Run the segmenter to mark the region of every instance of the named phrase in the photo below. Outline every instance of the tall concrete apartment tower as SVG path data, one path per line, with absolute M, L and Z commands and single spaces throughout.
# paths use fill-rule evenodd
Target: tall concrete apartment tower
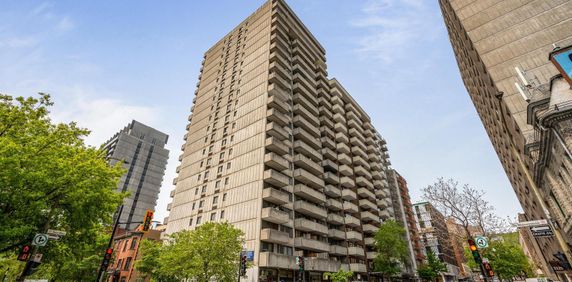
M 548 238 L 537 238 L 546 259 L 558 264 L 554 257 L 557 253 L 567 250 L 572 242 L 572 202 L 569 196 L 572 192 L 572 161 L 560 144 L 556 141 L 551 144 L 543 141 L 544 136 L 557 141 L 559 136 L 544 133 L 551 125 L 536 126 L 543 120 L 532 109 L 542 103 L 548 105 L 544 96 L 550 95 L 554 78 L 558 71 L 548 58 L 555 45 L 563 47 L 572 44 L 572 0 L 509 0 L 503 1 L 481 0 L 439 0 L 443 16 L 464 83 L 525 213 L 525 220 L 545 219 L 549 217 L 557 222 L 554 226 L 563 236 Z M 568 145 L 572 144 L 572 135 L 568 133 Z M 526 83 L 519 76 L 515 67 L 519 69 Z
M 406 232 L 406 239 L 408 243 L 409 255 L 409 261 L 402 273 L 411 277 L 417 276 L 417 267 L 424 262 L 424 256 L 421 248 L 421 244 L 417 227 L 415 213 L 414 215 L 413 206 L 410 199 L 409 190 L 405 178 L 399 174 L 396 170 L 390 169 L 387 173 L 393 205 L 395 220 L 405 228 Z
M 304 256 L 307 281 L 321 279 L 323 272 L 350 269 L 365 280 L 374 256 L 373 235 L 383 221 L 391 216 L 388 209 L 390 202 L 385 171 L 390 164 L 385 141 L 374 128 L 368 116 L 336 79 L 327 78 L 324 49 L 283 0 L 270 0 L 207 51 L 204 58 L 192 108 L 178 171 L 167 220 L 167 235 L 186 229 L 193 229 L 207 221 L 228 221 L 245 232 L 245 250 L 254 252 L 253 266 L 247 270 L 247 281 L 292 281 L 296 272 L 296 256 Z
M 119 221 L 128 224 L 120 224 L 119 227 L 131 230 L 136 228 L 139 223 L 130 223 L 143 221 L 146 210 L 154 210 L 167 164 L 169 151 L 164 148 L 168 140 L 168 135 L 134 120 L 107 141 L 103 146 L 107 153 L 107 158 L 112 165 L 118 162 L 123 162 L 123 167 L 127 169 L 127 173 L 121 177 L 118 186 L 118 191 L 123 192 L 129 192 L 130 196 L 125 199 L 123 205 L 123 209 Z

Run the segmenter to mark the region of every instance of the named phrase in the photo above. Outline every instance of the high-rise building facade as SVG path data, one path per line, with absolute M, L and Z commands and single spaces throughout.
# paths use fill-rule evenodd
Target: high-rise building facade
M 409 255 L 409 261 L 404 270 L 406 275 L 411 276 L 417 276 L 417 267 L 423 263 L 424 258 L 415 216 L 412 205 L 406 180 L 396 170 L 390 169 L 387 174 L 393 205 L 394 215 L 395 220 L 405 228 L 406 232 L 406 239 L 408 243 Z
M 102 145 L 107 154 L 107 158 L 112 166 L 118 162 L 123 162 L 122 166 L 128 171 L 120 178 L 118 185 L 118 192 L 128 192 L 130 195 L 124 199 L 123 208 L 119 219 L 120 227 L 131 230 L 137 227 L 139 223 L 143 220 L 147 210 L 155 210 L 157 200 L 167 163 L 169 151 L 165 147 L 168 140 L 168 135 L 141 123 L 134 120 Z
M 368 116 L 337 80 L 327 78 L 324 49 L 283 0 L 269 0 L 205 53 L 185 138 L 175 189 L 172 193 L 173 201 L 168 205 L 167 234 L 194 228 L 207 221 L 228 221 L 245 232 L 245 250 L 254 252 L 253 266 L 247 270 L 247 281 L 292 281 L 296 272 L 296 255 L 305 257 L 305 278 L 311 280 L 320 280 L 324 271 L 336 271 L 341 268 L 350 269 L 364 280 L 375 256 L 373 235 L 383 221 L 391 216 L 387 208 L 391 204 L 385 172 L 390 164 L 385 141 L 374 128 Z
M 426 257 L 428 252 L 432 252 L 447 266 L 447 271 L 442 273 L 444 281 L 456 281 L 460 274 L 460 270 L 457 264 L 454 253 L 445 218 L 442 213 L 437 210 L 430 202 L 421 202 L 413 205 L 416 218 L 417 228 L 419 231 L 421 241 L 424 247 L 423 252 Z
M 557 69 L 547 58 L 556 45 L 562 47 L 572 44 L 572 0 L 483 1 L 479 0 L 439 0 L 444 19 L 464 83 L 524 211 L 527 220 L 552 218 L 557 222 L 553 227 L 564 235 L 551 238 L 536 238 L 547 259 L 554 260 L 553 256 L 561 251 L 567 252 L 572 241 L 572 203 L 569 196 L 572 190 L 572 160 L 566 151 L 572 148 L 572 135 L 570 129 L 562 130 L 554 114 L 561 114 L 559 105 L 570 104 L 570 94 L 564 99 L 547 99 L 555 89 L 561 88 L 562 82 L 553 77 L 559 73 Z M 565 128 L 572 128 L 569 121 Z M 567 142 L 557 142 L 562 138 Z

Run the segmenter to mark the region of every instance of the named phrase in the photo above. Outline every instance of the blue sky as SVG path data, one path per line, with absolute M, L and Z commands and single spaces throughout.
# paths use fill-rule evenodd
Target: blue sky
M 170 134 L 169 147 L 171 156 L 157 208 L 157 219 L 165 216 L 180 149 L 203 54 L 208 48 L 262 4 L 264 0 L 174 1 L 34 1 L 0 0 L 0 92 L 25 96 L 40 92 L 51 93 L 56 104 L 51 116 L 58 121 L 75 121 L 93 131 L 87 142 L 94 145 L 102 143 L 133 118 Z M 500 215 L 513 217 L 521 208 L 462 83 L 436 0 L 377 0 L 365 1 L 319 0 L 289 0 L 289 4 L 325 48 L 329 75 L 337 78 L 370 115 L 375 126 L 387 140 L 393 166 L 407 179 L 414 200 L 421 200 L 421 188 L 441 177 L 451 177 L 487 191 L 487 198 Z

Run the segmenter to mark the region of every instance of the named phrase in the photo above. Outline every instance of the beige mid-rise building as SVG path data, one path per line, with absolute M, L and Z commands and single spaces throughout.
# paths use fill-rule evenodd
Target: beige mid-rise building
M 245 250 L 254 252 L 254 259 L 245 279 L 249 281 L 292 281 L 296 272 L 296 256 L 304 256 L 306 281 L 322 280 L 322 272 L 349 269 L 355 272 L 357 278 L 366 279 L 375 256 L 373 235 L 383 221 L 394 215 L 387 209 L 391 202 L 385 172 L 390 164 L 385 141 L 372 125 L 369 117 L 337 80 L 327 78 L 325 50 L 283 0 L 269 0 L 205 53 L 185 138 L 172 196 L 166 234 L 194 228 L 207 221 L 228 221 L 245 232 Z
M 535 238 L 544 254 L 544 258 L 555 264 L 559 263 L 554 256 L 567 249 L 572 242 L 572 202 L 569 196 L 572 192 L 572 160 L 564 147 L 572 148 L 572 123 L 568 122 L 567 129 L 560 131 L 567 143 L 565 147 L 556 140 L 562 137 L 550 128 L 553 124 L 542 124 L 543 117 L 559 111 L 558 103 L 570 103 L 570 93 L 565 100 L 555 101 L 546 98 L 553 89 L 554 78 L 559 72 L 548 59 L 550 52 L 557 46 L 563 47 L 572 44 L 572 0 L 439 0 L 444 19 L 464 83 L 525 213 L 524 220 L 555 219 L 554 229 L 564 235 L 557 237 Z M 566 279 L 563 272 L 559 274 L 562 280 Z

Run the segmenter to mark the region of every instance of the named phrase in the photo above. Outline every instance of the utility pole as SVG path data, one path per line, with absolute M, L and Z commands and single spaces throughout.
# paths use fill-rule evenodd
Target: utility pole
M 114 225 L 112 233 L 108 242 L 108 244 L 106 250 L 111 248 L 113 243 L 114 236 L 117 228 L 119 224 L 119 222 L 123 209 L 124 205 L 121 205 L 117 214 L 117 216 L 114 222 Z M 96 282 L 100 282 L 104 272 L 106 270 L 104 266 L 105 257 L 104 257 L 101 262 L 100 266 L 96 280 Z

